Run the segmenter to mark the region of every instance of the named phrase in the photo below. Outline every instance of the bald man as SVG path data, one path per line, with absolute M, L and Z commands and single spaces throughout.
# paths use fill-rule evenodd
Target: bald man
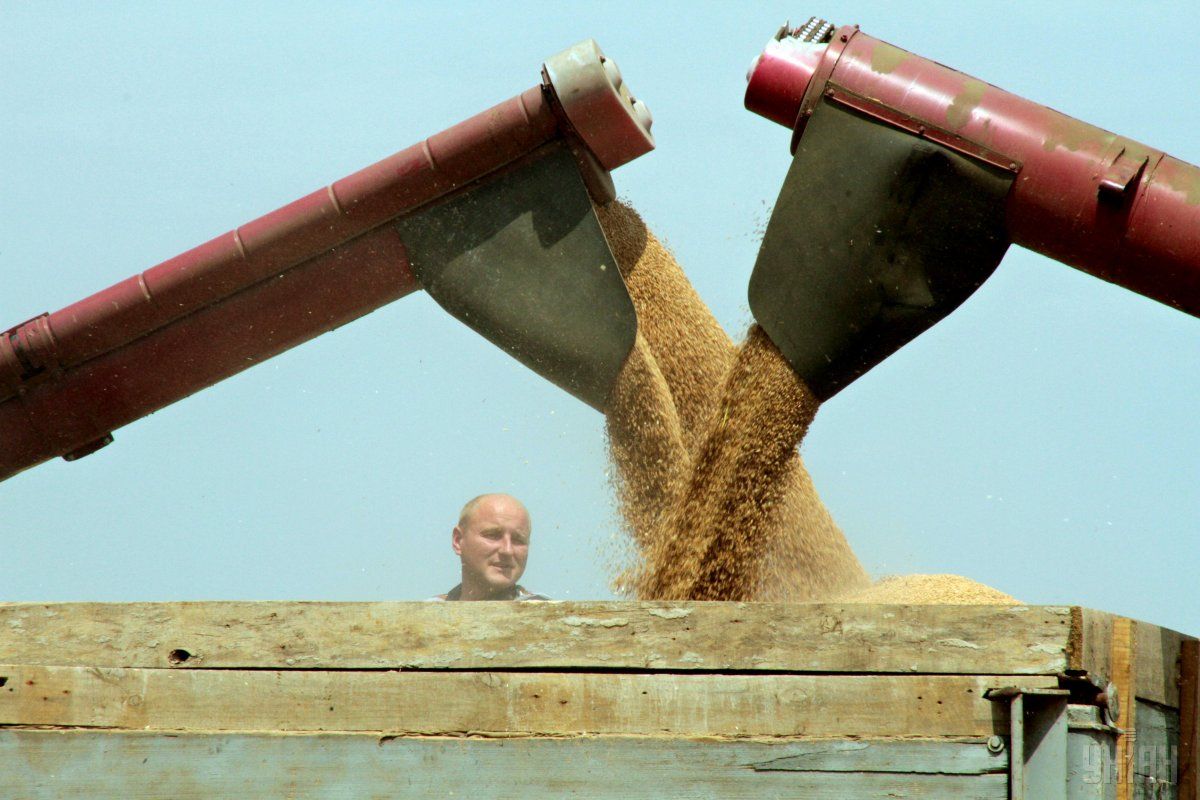
M 431 599 L 446 601 L 505 600 L 514 601 L 549 600 L 545 596 L 530 592 L 518 584 L 526 566 L 531 532 L 530 516 L 521 502 L 509 494 L 483 494 L 470 500 L 463 508 L 452 534 L 452 547 L 461 560 L 461 583 L 445 594 Z

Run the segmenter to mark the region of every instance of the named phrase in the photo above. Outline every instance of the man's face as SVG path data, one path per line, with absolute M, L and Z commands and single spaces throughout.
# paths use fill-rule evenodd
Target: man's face
M 495 594 L 502 594 L 512 589 L 523 574 L 527 560 L 530 535 L 530 520 L 524 508 L 512 498 L 505 496 L 492 496 L 482 499 L 466 520 L 454 529 L 452 543 L 462 562 L 464 583 L 468 582 L 488 589 Z

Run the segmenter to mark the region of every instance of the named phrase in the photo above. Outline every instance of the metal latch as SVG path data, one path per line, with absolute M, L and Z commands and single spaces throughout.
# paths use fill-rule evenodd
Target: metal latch
M 1101 201 L 1117 204 L 1123 203 L 1131 194 L 1131 189 L 1136 186 L 1148 162 L 1148 156 L 1144 155 L 1139 158 L 1132 156 L 1123 148 L 1100 178 L 1098 186 L 1098 196 Z

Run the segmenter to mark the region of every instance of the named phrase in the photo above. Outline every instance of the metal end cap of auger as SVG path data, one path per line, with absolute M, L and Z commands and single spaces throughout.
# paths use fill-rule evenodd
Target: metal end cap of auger
M 817 17 L 811 17 L 805 24 L 795 28 L 785 23 L 753 62 L 747 73 L 747 90 L 745 96 L 745 108 L 789 128 L 794 127 L 806 91 L 819 66 L 835 30 L 833 23 Z
M 595 40 L 587 39 L 545 60 L 542 71 L 545 85 L 550 88 L 575 133 L 604 169 L 612 170 L 654 149 L 654 140 L 651 131 L 653 120 L 649 109 L 631 93 L 616 63 L 604 55 Z

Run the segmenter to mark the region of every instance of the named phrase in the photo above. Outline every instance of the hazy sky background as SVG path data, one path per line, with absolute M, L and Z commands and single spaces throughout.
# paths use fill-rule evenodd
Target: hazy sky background
M 669 244 L 726 329 L 740 337 L 750 320 L 745 293 L 761 232 L 789 162 L 787 131 L 741 109 L 746 67 L 782 22 L 820 14 L 1195 163 L 1200 161 L 1200 95 L 1197 91 L 1200 8 L 1196 4 L 828 2 L 821 5 L 603 3 L 342 4 L 312 3 L 98 4 L 0 3 L 0 329 L 71 303 L 388 155 L 538 83 L 541 60 L 585 37 L 595 37 L 654 114 L 658 150 L 615 172 L 617 187 Z M 524 497 L 535 519 L 527 586 L 561 599 L 611 598 L 602 552 L 616 535 L 600 415 L 531 373 L 418 293 L 114 433 L 115 444 L 79 462 L 52 461 L 0 484 L 0 600 L 416 599 L 446 590 L 458 579 L 448 535 L 462 501 L 487 489 Z M 1015 247 L 990 281 L 956 313 L 824 406 L 802 450 L 819 490 L 872 574 L 959 572 L 1033 603 L 1080 603 L 1199 633 L 1197 521 L 1200 517 L 1200 321 Z

